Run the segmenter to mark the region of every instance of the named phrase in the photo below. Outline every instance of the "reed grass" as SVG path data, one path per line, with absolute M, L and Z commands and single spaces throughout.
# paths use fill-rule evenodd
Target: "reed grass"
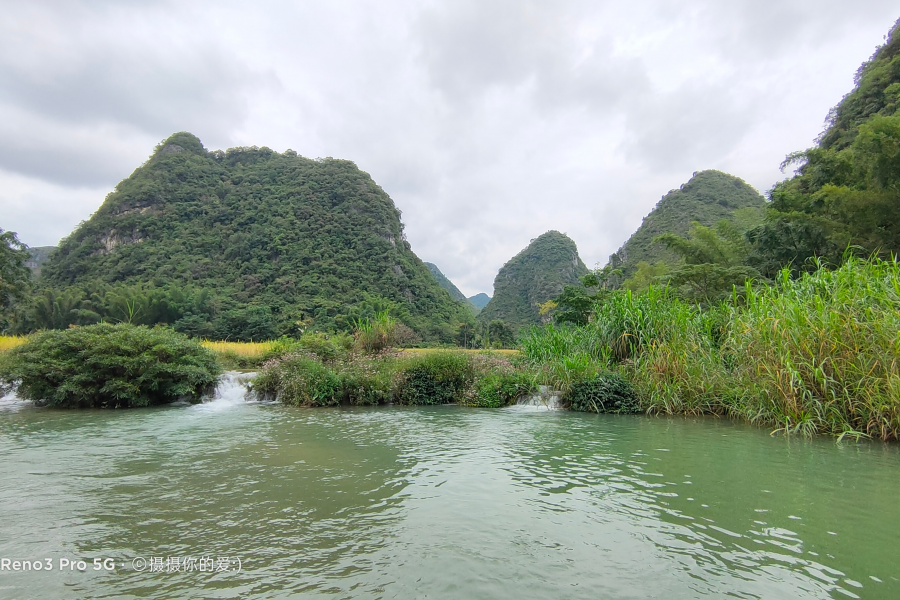
M 821 269 L 792 280 L 786 268 L 773 284 L 748 284 L 743 294 L 722 305 L 702 308 L 682 301 L 659 289 L 638 297 L 626 292 L 611 299 L 598 309 L 592 322 L 583 327 L 534 330 L 521 341 L 524 358 L 542 369 L 549 383 L 566 386 L 590 373 L 590 369 L 615 369 L 635 387 L 642 407 L 650 413 L 732 415 L 785 433 L 824 434 L 892 440 L 900 439 L 900 264 L 896 261 L 849 259 L 838 269 Z

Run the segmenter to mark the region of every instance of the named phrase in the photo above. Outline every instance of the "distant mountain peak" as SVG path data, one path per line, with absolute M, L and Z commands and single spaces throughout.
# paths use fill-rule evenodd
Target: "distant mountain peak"
M 552 230 L 533 239 L 528 246 L 507 262 L 500 270 L 494 281 L 494 294 L 478 317 L 478 322 L 487 323 L 497 319 L 502 320 L 517 330 L 541 322 L 538 305 L 558 296 L 565 285 L 579 284 L 579 277 L 589 272 L 578 255 L 576 243 L 562 233 Z
M 735 220 L 746 208 L 751 212 L 758 209 L 760 217 L 766 200 L 754 188 L 739 178 L 717 170 L 705 170 L 694 173 L 691 179 L 676 189 L 669 191 L 643 219 L 639 227 L 609 260 L 610 266 L 623 270 L 623 279 L 632 276 L 641 260 L 652 264 L 660 261 L 675 264 L 680 258 L 662 244 L 652 241 L 658 236 L 668 232 L 685 236 L 694 221 L 709 227 L 724 219 Z

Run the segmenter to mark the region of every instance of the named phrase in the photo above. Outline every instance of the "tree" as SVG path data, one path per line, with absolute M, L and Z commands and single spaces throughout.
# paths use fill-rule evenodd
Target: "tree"
M 31 271 L 25 264 L 29 257 L 26 245 L 19 241 L 16 232 L 0 230 L 0 328 L 8 328 L 8 319 L 13 306 L 27 295 L 31 282 Z
M 475 329 L 472 323 L 465 322 L 459 324 L 459 328 L 457 333 L 456 344 L 461 347 L 466 348 L 473 347 L 475 340 Z
M 608 293 L 602 286 L 609 272 L 600 270 L 599 274 L 592 272 L 580 277 L 581 286 L 565 286 L 562 292 L 554 301 L 556 305 L 553 317 L 558 324 L 569 323 L 580 326 L 588 323 L 597 303 Z M 596 290 L 593 294 L 590 290 Z
M 663 279 L 670 269 L 666 263 L 659 261 L 652 265 L 645 261 L 639 261 L 637 264 L 637 269 L 632 277 L 624 281 L 624 287 L 636 293 L 644 292 L 652 285 Z
M 731 294 L 735 287 L 742 288 L 746 280 L 759 276 L 759 271 L 745 265 L 751 248 L 745 236 L 729 220 L 721 220 L 714 228 L 706 227 L 695 222 L 689 232 L 688 237 L 682 237 L 671 233 L 658 236 L 655 241 L 663 243 L 671 250 L 682 256 L 684 264 L 670 273 L 667 279 L 670 283 L 677 287 L 680 294 L 691 300 L 703 302 L 715 302 Z
M 488 326 L 489 339 L 493 345 L 503 348 L 509 348 L 515 345 L 515 333 L 510 325 L 501 320 L 492 320 Z

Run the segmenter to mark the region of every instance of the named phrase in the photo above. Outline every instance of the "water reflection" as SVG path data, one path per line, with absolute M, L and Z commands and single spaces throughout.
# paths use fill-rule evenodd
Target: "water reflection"
M 764 432 L 722 421 L 579 415 L 559 411 L 467 410 L 454 407 L 299 410 L 273 405 L 233 402 L 226 404 L 130 411 L 61 412 L 20 408 L 0 415 L 0 476 L 5 484 L 0 492 L 0 556 L 79 557 L 111 556 L 124 563 L 134 557 L 238 556 L 242 561 L 242 573 L 149 573 L 120 568 L 114 573 L 0 573 L 0 588 L 25 597 L 232 597 L 282 598 L 323 594 L 340 597 L 549 598 L 734 596 L 744 598 L 844 597 L 891 598 L 900 596 L 897 553 L 890 550 L 900 519 L 895 507 L 900 484 L 897 448 L 880 444 L 836 445 L 830 440 L 802 441 L 768 437 Z

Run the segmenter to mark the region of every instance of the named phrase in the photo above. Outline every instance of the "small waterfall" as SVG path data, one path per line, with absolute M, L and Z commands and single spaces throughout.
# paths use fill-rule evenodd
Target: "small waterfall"
M 547 386 L 539 386 L 538 392 L 518 399 L 516 406 L 531 407 L 537 409 L 558 410 L 563 408 L 560 391 L 552 390 Z
M 256 372 L 249 372 L 227 371 L 220 376 L 212 396 L 204 399 L 202 405 L 211 408 L 225 407 L 256 400 L 255 394 L 248 389 L 247 383 L 256 376 Z

